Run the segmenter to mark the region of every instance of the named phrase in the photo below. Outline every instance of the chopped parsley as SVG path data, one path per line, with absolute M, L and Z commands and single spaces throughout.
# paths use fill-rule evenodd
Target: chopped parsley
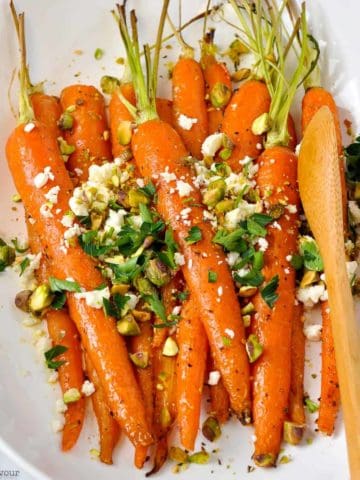
M 65 363 L 67 362 L 64 361 L 54 361 L 55 358 L 64 353 L 68 350 L 68 348 L 64 346 L 60 345 L 55 345 L 54 347 L 44 353 L 46 364 L 49 369 L 56 369 L 58 368 Z
M 276 275 L 260 290 L 261 295 L 263 299 L 267 304 L 272 309 L 279 296 L 276 292 L 277 289 L 279 284 L 279 277 L 280 276 Z
M 73 281 L 65 280 L 61 280 L 55 277 L 50 276 L 49 279 L 49 285 L 52 292 L 62 292 L 66 291 L 71 292 L 81 292 L 81 290 L 80 286 L 77 282 Z
M 185 241 L 189 244 L 194 244 L 198 242 L 202 239 L 202 234 L 201 229 L 197 226 L 192 226 L 188 232 L 188 236 L 185 239 Z
M 218 277 L 217 273 L 211 270 L 209 270 L 208 273 L 208 282 L 210 283 L 214 283 L 216 282 Z

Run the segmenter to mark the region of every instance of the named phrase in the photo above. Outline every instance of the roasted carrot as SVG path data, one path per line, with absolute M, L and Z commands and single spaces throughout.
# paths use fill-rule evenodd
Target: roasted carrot
M 103 463 L 110 464 L 114 463 L 112 458 L 114 447 L 118 441 L 120 433 L 120 429 L 118 424 L 114 418 L 112 413 L 108 406 L 108 402 L 105 393 L 98 375 L 96 369 L 94 368 L 88 355 L 86 353 L 85 357 L 86 371 L 90 381 L 95 385 L 95 391 L 91 396 L 92 403 L 99 430 L 100 442 L 100 459 Z
M 289 420 L 301 428 L 305 425 L 304 396 L 304 374 L 305 352 L 305 337 L 303 331 L 303 306 L 299 304 L 294 307 L 292 326 L 291 353 L 291 382 L 289 402 Z M 300 433 L 301 430 L 296 430 Z
M 197 309 L 190 295 L 190 297 L 181 309 L 181 319 L 178 326 L 177 337 L 177 341 L 179 348 L 179 352 L 177 356 L 177 406 L 178 422 L 180 433 L 180 439 L 184 448 L 188 450 L 193 450 L 198 431 L 200 415 L 202 390 L 203 388 L 208 346 L 204 330 Z
M 224 386 L 222 378 L 220 378 L 218 383 L 209 387 L 210 393 L 210 406 L 208 410 L 208 413 L 216 418 L 220 423 L 224 423 L 228 420 L 230 411 L 230 407 L 229 396 Z M 209 354 L 209 371 L 215 371 L 215 366 L 212 357 Z
M 60 100 L 63 111 L 67 111 L 73 120 L 73 124 L 71 128 L 64 129 L 63 135 L 68 144 L 76 147 L 74 152 L 70 155 L 67 163 L 70 171 L 75 172 L 80 180 L 87 180 L 89 166 L 94 163 L 100 164 L 105 160 L 111 159 L 111 150 L 103 96 L 95 87 L 86 85 L 72 85 L 63 89 L 61 93 Z M 86 138 L 86 142 L 84 145 L 84 138 Z
M 137 362 L 136 369 L 136 375 L 142 394 L 147 418 L 149 426 L 152 428 L 153 424 L 154 410 L 154 387 L 153 370 L 152 347 L 152 326 L 150 322 L 144 322 L 140 324 L 140 334 L 130 338 L 130 351 L 136 360 Z M 147 454 L 147 448 L 143 446 L 137 446 L 135 452 L 135 466 L 138 468 L 142 468 L 145 462 Z
M 43 94 L 44 93 L 33 93 L 30 98 L 35 117 L 37 120 L 45 125 L 50 129 L 52 129 L 51 134 L 57 138 L 61 135 L 61 131 L 58 124 L 62 111 L 59 99 L 57 97 Z
M 124 83 L 115 89 L 111 96 L 109 107 L 110 129 L 112 152 L 114 158 L 118 157 L 127 152 L 129 152 L 129 145 L 130 137 L 129 140 L 121 138 L 121 132 L 119 131 L 124 124 L 123 122 L 128 122 L 129 126 L 133 121 L 133 117 L 123 103 L 121 95 L 131 104 L 135 104 L 136 102 L 135 92 L 132 83 Z
M 230 139 L 234 143 L 234 148 L 231 156 L 228 162 L 234 172 L 241 170 L 240 160 L 247 156 L 257 158 L 263 149 L 263 135 L 255 135 L 252 131 L 253 122 L 261 115 L 269 111 L 271 98 L 265 83 L 257 80 L 249 80 L 242 84 L 239 88 L 232 96 L 225 110 L 222 126 L 222 130 Z
M 35 222 L 37 232 L 41 239 L 42 247 L 49 257 L 51 271 L 54 276 L 62 279 L 71 277 L 87 290 L 92 290 L 103 283 L 103 278 L 92 259 L 83 252 L 75 241 L 73 246 L 66 247 L 62 241 L 66 229 L 61 222 L 62 216 L 68 209 L 72 183 L 67 173 L 55 139 L 49 135 L 47 128 L 33 119 L 32 112 L 27 109 L 21 114 L 22 121 L 9 137 L 6 147 L 6 155 L 17 189 L 23 200 L 26 211 Z M 78 329 L 84 346 L 101 378 L 112 410 L 115 416 L 135 445 L 141 444 L 148 445 L 152 440 L 148 427 L 139 389 L 136 382 L 124 342 L 118 333 L 112 319 L 106 317 L 102 311 L 89 307 L 84 300 L 69 293 L 68 302 L 70 314 Z M 58 200 L 55 212 L 48 212 L 43 215 L 46 202 L 45 193 L 53 186 L 59 186 Z M 36 175 L 44 171 L 48 166 L 53 174 L 53 180 L 47 181 L 46 188 L 38 189 L 33 184 Z
M 158 97 L 156 99 L 156 107 L 160 120 L 161 118 L 164 122 L 168 123 L 174 127 L 173 106 L 172 101 L 164 98 Z
M 231 275 L 226 262 L 224 252 L 212 242 L 214 233 L 210 225 L 203 220 L 204 209 L 197 205 L 201 204 L 201 193 L 194 187 L 192 170 L 184 161 L 184 157 L 188 156 L 188 152 L 177 132 L 169 125 L 158 118 L 155 107 L 155 98 L 148 98 L 143 88 L 145 81 L 139 64 L 140 60 L 133 46 L 138 32 L 133 32 L 133 42 L 131 42 L 124 17 L 120 11 L 119 24 L 126 51 L 130 59 L 129 64 L 137 66 L 132 73 L 135 91 L 141 99 L 137 106 L 140 114 L 136 119 L 138 126 L 133 134 L 131 144 L 135 161 L 142 176 L 147 179 L 155 177 L 158 197 L 157 209 L 161 217 L 170 225 L 174 232 L 174 237 L 184 255 L 186 264 L 182 269 L 187 285 L 200 314 L 216 364 L 221 373 L 230 398 L 232 408 L 243 423 L 251 423 L 250 400 L 249 367 L 244 344 L 245 334 L 240 309 Z M 184 209 L 183 199 L 175 189 L 175 179 L 181 180 L 189 185 L 194 204 Z M 191 243 L 186 240 L 191 226 L 199 228 L 202 239 L 195 243 Z M 152 85 L 156 76 L 162 27 L 159 30 L 153 70 L 154 77 L 150 80 Z M 221 285 L 208 282 L 208 273 L 212 269 L 222 281 Z M 233 330 L 233 337 L 230 343 L 224 344 L 227 329 Z M 164 20 L 169 0 L 164 0 L 161 20 Z M 136 27 L 136 20 L 131 24 Z

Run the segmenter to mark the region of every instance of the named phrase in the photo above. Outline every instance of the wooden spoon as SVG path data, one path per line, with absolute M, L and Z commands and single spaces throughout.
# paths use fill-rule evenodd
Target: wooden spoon
M 347 273 L 343 231 L 341 186 L 336 136 L 335 128 L 332 115 L 328 107 L 322 107 L 314 116 L 306 129 L 299 154 L 298 175 L 300 195 L 308 222 L 318 244 L 323 260 L 329 299 L 337 368 L 345 424 L 351 479 L 360 480 L 360 342 L 359 327 L 355 318 L 354 305 Z

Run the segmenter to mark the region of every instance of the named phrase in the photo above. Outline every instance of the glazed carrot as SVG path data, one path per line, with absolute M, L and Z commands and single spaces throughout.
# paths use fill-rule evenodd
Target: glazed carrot
M 305 337 L 303 331 L 303 306 L 299 304 L 294 307 L 294 314 L 292 324 L 291 357 L 291 382 L 289 402 L 289 420 L 299 426 L 305 426 L 305 415 L 303 398 L 304 396 L 304 374 L 305 352 Z
M 86 353 L 85 357 L 86 371 L 90 381 L 95 385 L 95 391 L 91 396 L 92 403 L 99 430 L 100 440 L 100 459 L 103 463 L 110 464 L 114 463 L 112 457 L 114 448 L 118 441 L 120 433 L 120 429 L 118 424 L 114 418 L 112 413 L 108 406 L 107 398 L 96 370 L 94 368 L 88 355 Z
M 331 319 L 328 302 L 321 303 L 322 321 L 322 362 L 321 373 L 322 377 L 321 386 L 321 394 L 319 411 L 319 415 L 317 423 L 319 430 L 326 435 L 332 435 L 340 403 L 340 395 L 335 356 L 334 349 L 334 344 L 331 327 Z
M 135 367 L 136 375 L 142 394 L 147 418 L 149 426 L 152 427 L 154 414 L 154 388 L 152 350 L 152 326 L 150 322 L 144 322 L 139 324 L 140 328 L 140 334 L 130 338 L 130 352 L 134 355 L 138 355 L 139 365 Z M 147 453 L 147 448 L 142 446 L 137 446 L 135 452 L 135 466 L 138 468 L 142 468 L 146 459 Z
M 295 271 L 285 258 L 297 250 L 298 231 L 297 227 L 298 213 L 290 213 L 282 216 L 277 220 L 279 228 L 269 228 L 267 237 L 268 247 L 264 255 L 264 263 L 263 274 L 267 283 L 277 275 L 279 279 L 277 291 L 278 299 L 271 310 L 260 294 L 255 295 L 254 303 L 257 314 L 252 322 L 251 328 L 263 347 L 263 353 L 253 365 L 253 411 L 256 437 L 254 459 L 259 466 L 274 465 L 280 449 L 283 424 L 286 417 L 290 387 L 290 368 L 283 368 L 291 363 L 291 337 L 295 295 Z M 258 159 L 259 169 L 257 177 L 257 183 L 262 196 L 269 192 L 274 192 L 266 198 L 270 205 L 276 205 L 285 202 L 299 207 L 299 199 L 297 188 L 297 156 L 285 147 L 267 148 Z
M 220 423 L 224 423 L 228 420 L 230 411 L 230 407 L 229 396 L 224 386 L 222 378 L 220 378 L 218 383 L 209 387 L 210 391 L 210 407 L 208 411 L 209 414 L 217 418 Z M 212 357 L 209 354 L 209 371 L 213 371 L 216 370 Z
M 121 156 L 124 152 L 129 151 L 129 145 L 120 143 L 119 138 L 119 127 L 122 122 L 133 122 L 133 117 L 123 103 L 119 93 L 131 104 L 135 104 L 136 102 L 135 92 L 132 83 L 124 83 L 115 89 L 111 96 L 109 106 L 110 130 L 112 153 L 114 158 Z
M 205 334 L 197 309 L 190 295 L 190 297 L 181 309 L 181 318 L 178 326 L 177 337 L 177 343 L 179 347 L 179 352 L 177 356 L 177 406 L 178 422 L 180 433 L 180 439 L 184 448 L 188 450 L 193 450 L 198 431 L 200 415 L 202 390 L 203 388 L 208 346 Z
M 49 135 L 47 128 L 33 119 L 32 113 L 28 110 L 21 115 L 22 122 L 11 134 L 6 146 L 6 154 L 16 187 L 23 200 L 26 211 L 35 222 L 35 227 L 41 240 L 42 248 L 47 254 L 50 260 L 50 269 L 54 276 L 64 279 L 72 276 L 86 291 L 92 290 L 103 283 L 103 277 L 97 269 L 95 262 L 82 251 L 75 241 L 73 246 L 66 247 L 62 241 L 66 229 L 61 223 L 62 217 L 68 208 L 72 183 L 67 173 L 55 139 Z M 112 319 L 106 318 L 102 311 L 89 307 L 84 300 L 69 293 L 68 298 L 69 312 L 79 331 L 83 344 L 102 380 L 112 410 L 116 419 L 122 426 L 133 443 L 147 445 L 151 443 L 152 438 L 147 425 L 145 412 L 141 399 L 141 395 L 135 379 L 124 342 L 120 336 Z M 59 186 L 58 200 L 55 211 L 42 214 L 46 202 L 45 193 L 53 186 Z M 34 177 L 43 171 L 48 166 L 53 174 L 53 180 L 49 179 L 45 187 L 39 189 L 34 186 Z
M 160 119 L 167 123 L 168 123 L 174 127 L 173 106 L 172 101 L 164 98 L 157 97 L 156 100 L 156 108 Z
M 54 96 L 46 95 L 42 93 L 33 93 L 30 98 L 35 117 L 37 120 L 47 126 L 52 131 L 50 132 L 56 139 L 62 134 L 58 124 L 62 111 L 62 109 L 58 98 Z
M 200 64 L 192 58 L 181 57 L 178 61 L 173 69 L 172 80 L 172 85 L 173 107 L 175 128 L 181 137 L 186 147 L 191 154 L 197 158 L 201 159 L 201 146 L 208 134 L 208 121 L 206 104 L 205 99 L 205 83 L 202 70 Z M 192 123 L 186 126 L 186 122 Z
M 69 113 L 73 119 L 73 124 L 72 128 L 64 130 L 63 135 L 68 144 L 77 148 L 69 157 L 67 166 L 69 170 L 76 173 L 78 178 L 82 181 L 88 179 L 88 170 L 91 164 L 95 163 L 99 164 L 111 158 L 111 150 L 103 96 L 95 87 L 84 85 L 71 85 L 62 90 L 60 98 L 61 106 L 64 111 L 70 109 Z
M 261 115 L 269 111 L 271 99 L 267 87 L 263 82 L 256 80 L 249 80 L 242 84 L 239 88 L 233 95 L 225 110 L 222 126 L 222 130 L 230 139 L 234 145 L 234 150 L 228 162 L 235 173 L 242 169 L 239 161 L 246 156 L 257 158 L 262 151 L 263 135 L 255 135 L 252 131 L 253 122 Z

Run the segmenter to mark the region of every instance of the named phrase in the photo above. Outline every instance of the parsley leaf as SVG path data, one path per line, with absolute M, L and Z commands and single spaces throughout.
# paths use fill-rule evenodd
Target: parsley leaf
M 304 263 L 303 257 L 301 255 L 295 254 L 291 257 L 290 263 L 295 270 L 299 270 L 303 267 Z
M 156 189 L 153 183 L 151 181 L 148 183 L 143 187 L 139 188 L 140 191 L 150 198 L 154 196 L 156 192 Z
M 142 271 L 142 266 L 138 265 L 139 257 L 134 257 L 121 264 L 107 263 L 112 270 L 115 276 L 115 279 L 120 283 L 129 283 Z
M 166 321 L 162 323 L 157 323 L 153 324 L 153 328 L 157 328 L 160 329 L 169 327 L 174 326 L 178 323 L 178 319 L 171 321 Z
M 211 283 L 215 283 L 217 281 L 217 277 L 218 277 L 217 273 L 211 270 L 209 270 L 208 273 L 208 282 Z
M 167 228 L 165 235 L 164 241 L 167 247 L 167 249 L 160 252 L 159 253 L 158 255 L 161 261 L 170 268 L 176 270 L 177 266 L 175 262 L 174 255 L 178 250 L 178 246 L 174 239 L 173 235 L 173 231 L 171 228 Z
M 300 241 L 299 251 L 303 258 L 304 262 L 304 266 L 309 270 L 318 271 L 318 272 L 323 271 L 324 267 L 320 252 L 316 243 L 314 239 L 308 238 L 310 239 L 304 239 Z
M 146 294 L 142 295 L 143 300 L 148 304 L 150 308 L 159 318 L 165 322 L 167 321 L 165 308 L 164 305 L 157 295 L 157 294 L 153 293 L 155 294 Z
M 147 206 L 143 203 L 140 203 L 139 206 L 139 211 L 142 219 L 144 223 L 148 223 L 151 224 L 153 223 L 153 216 L 151 212 Z
M 261 251 L 255 251 L 253 255 L 253 268 L 257 270 L 261 270 L 263 268 L 264 262 L 264 253 Z
M 212 240 L 215 243 L 221 245 L 228 251 L 242 253 L 247 250 L 247 244 L 243 238 L 245 233 L 244 228 L 240 228 L 228 234 L 225 230 L 218 230 Z
M 64 346 L 60 345 L 55 345 L 54 347 L 44 353 L 46 364 L 49 369 L 56 369 L 58 368 L 65 363 L 67 362 L 64 361 L 53 361 L 55 358 L 64 353 L 68 350 L 68 348 Z
M 76 281 L 61 280 L 55 277 L 49 277 L 49 282 L 50 288 L 52 292 L 61 292 L 65 291 L 72 292 L 81 292 L 80 286 Z
M 93 230 L 88 232 L 81 234 L 78 239 L 80 245 L 84 252 L 93 257 L 98 257 L 107 253 L 113 249 L 115 245 L 100 245 L 98 238 L 98 230 Z
M 252 214 L 249 218 L 254 221 L 258 224 L 264 227 L 271 223 L 273 221 L 273 217 L 270 216 L 265 214 L 255 213 L 256 214 Z
M 279 284 L 279 276 L 275 275 L 261 290 L 260 292 L 263 299 L 267 304 L 270 308 L 273 308 L 274 304 L 277 300 L 279 296 L 276 292 L 277 289 Z
M 254 236 L 257 237 L 265 237 L 267 233 L 267 230 L 253 219 L 249 217 L 246 222 L 246 227 L 249 234 Z
M 26 268 L 29 266 L 30 262 L 29 258 L 27 256 L 20 264 L 20 276 L 22 276 Z
M 51 307 L 56 310 L 61 310 L 64 306 L 66 302 L 66 296 L 65 292 L 56 292 L 54 298 L 53 303 L 52 301 Z
M 264 279 L 262 273 L 255 269 L 252 269 L 250 272 L 245 275 L 241 276 L 237 273 L 235 273 L 234 277 L 235 281 L 241 284 L 241 285 L 258 287 L 259 286 L 263 283 Z
M 110 301 L 108 298 L 103 297 L 103 304 L 106 316 L 111 316 L 115 318 L 121 318 L 122 314 L 122 311 L 126 305 L 130 298 L 129 296 L 118 294 L 120 293 L 115 293 Z
M 184 291 L 182 292 L 178 292 L 176 295 L 176 296 L 179 300 L 183 302 L 186 301 L 189 296 L 190 292 L 188 291 Z
M 194 244 L 198 242 L 202 239 L 202 233 L 199 227 L 195 226 L 193 228 L 192 226 L 188 232 L 188 236 L 185 239 L 185 241 L 189 244 Z

